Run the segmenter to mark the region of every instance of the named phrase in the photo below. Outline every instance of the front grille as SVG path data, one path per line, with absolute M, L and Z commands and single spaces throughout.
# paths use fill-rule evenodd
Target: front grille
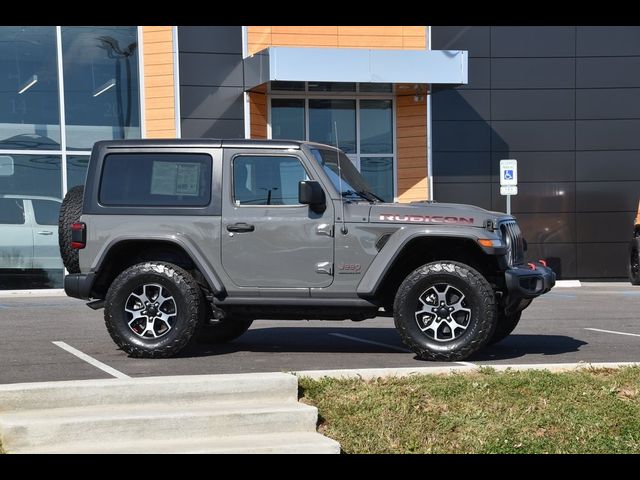
M 524 241 L 520 229 L 515 221 L 508 221 L 501 223 L 500 227 L 502 232 L 503 237 L 507 245 L 508 250 L 507 254 L 507 258 L 510 266 L 518 265 L 524 263 Z

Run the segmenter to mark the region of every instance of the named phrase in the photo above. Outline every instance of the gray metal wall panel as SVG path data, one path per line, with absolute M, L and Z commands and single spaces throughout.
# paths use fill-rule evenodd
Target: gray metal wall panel
M 549 182 L 531 183 L 519 181 L 518 188 L 518 195 L 512 197 L 511 201 L 512 205 L 512 212 L 523 213 L 552 213 L 556 212 L 565 213 L 570 213 L 575 211 L 575 182 Z M 500 185 L 496 182 L 492 184 L 492 210 L 506 211 L 506 197 L 500 194 Z
M 572 121 L 491 121 L 491 142 L 492 150 L 551 151 L 574 150 L 575 123 Z
M 182 136 L 185 138 L 244 138 L 244 121 L 232 119 L 191 119 L 187 118 L 182 120 Z
M 438 157 L 439 161 L 433 165 L 434 182 L 460 183 L 461 182 L 491 182 L 490 152 L 439 152 Z
M 580 120 L 576 121 L 576 146 L 577 150 L 608 150 L 627 149 L 640 150 L 640 120 Z
M 640 88 L 622 88 L 620 89 L 580 89 L 575 91 L 576 97 L 576 119 L 611 119 L 640 118 Z
M 482 121 L 432 121 L 433 137 L 433 149 L 439 151 L 490 151 L 490 127 L 486 122 Z
M 637 150 L 619 151 L 582 151 L 576 152 L 576 181 L 640 181 L 640 154 Z
M 528 243 L 572 243 L 576 242 L 576 232 L 575 215 L 572 213 L 517 213 L 517 220 L 525 238 Z
M 613 27 L 607 26 L 577 26 L 577 56 L 621 56 L 640 55 L 640 26 Z
M 182 86 L 180 89 L 180 95 L 183 100 L 181 107 L 181 113 L 184 118 L 217 118 L 238 119 L 242 120 L 244 116 L 243 91 L 242 87 L 213 87 L 191 86 Z
M 624 242 L 629 240 L 633 229 L 636 212 L 620 212 L 580 213 L 576 214 L 577 230 L 577 241 L 586 243 L 589 242 Z
M 456 87 L 458 90 L 477 89 L 487 89 L 491 88 L 491 61 L 487 58 L 468 58 L 468 84 Z
M 447 89 L 434 90 L 432 101 L 434 115 L 432 120 L 488 120 L 490 116 L 491 107 L 489 90 L 469 90 Z
M 492 120 L 574 120 L 576 104 L 574 91 L 569 89 L 535 90 L 495 90 L 490 91 L 491 99 L 491 114 Z
M 565 88 L 573 88 L 575 83 L 575 58 L 500 58 L 491 60 L 491 88 L 498 89 L 516 89 Z
M 581 278 L 617 278 L 626 277 L 627 273 L 628 249 L 628 242 L 623 243 L 577 243 L 577 276 Z
M 487 209 L 491 209 L 491 183 L 438 183 L 434 182 L 434 194 L 438 202 L 449 202 L 476 205 Z
M 638 206 L 638 198 L 640 194 L 640 181 L 629 181 L 611 182 L 600 181 L 596 182 L 576 182 L 576 212 L 624 212 L 635 211 Z
M 491 172 L 493 182 L 499 182 L 499 164 L 500 160 L 513 158 L 518 160 L 518 172 L 519 178 L 525 179 L 530 182 L 571 182 L 575 181 L 575 152 L 571 151 L 556 152 L 492 151 Z
M 243 87 L 243 74 L 242 63 L 238 61 L 238 55 L 218 54 L 188 53 L 180 53 L 179 61 L 180 63 L 180 82 L 182 86 L 226 86 Z
M 244 138 L 243 78 L 242 61 L 242 32 L 240 26 L 180 26 L 178 30 L 180 81 L 181 127 L 183 137 L 198 138 L 208 137 L 221 138 Z
M 576 49 L 575 27 L 559 26 L 519 26 L 515 27 L 503 26 L 493 26 L 491 30 L 491 56 L 495 58 L 500 57 L 574 57 Z
M 634 87 L 640 86 L 640 57 L 599 57 L 595 58 L 577 58 L 576 64 L 577 88 L 611 88 Z
M 443 26 L 441 27 L 432 27 L 431 36 L 433 45 L 432 49 L 453 50 L 467 50 L 469 53 L 469 57 L 490 57 L 490 27 L 486 26 Z
M 188 27 L 179 27 L 178 34 L 180 52 L 207 53 L 219 53 L 242 54 L 242 31 L 240 26 L 190 26 Z

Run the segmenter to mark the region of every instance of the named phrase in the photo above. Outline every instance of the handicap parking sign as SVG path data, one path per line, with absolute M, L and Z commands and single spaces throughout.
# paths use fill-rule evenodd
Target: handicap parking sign
M 515 186 L 518 184 L 517 173 L 517 160 L 513 159 L 508 159 L 504 160 L 500 160 L 500 186 Z

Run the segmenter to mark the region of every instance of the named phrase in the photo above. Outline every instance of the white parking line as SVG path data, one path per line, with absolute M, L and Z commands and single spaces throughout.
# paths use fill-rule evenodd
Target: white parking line
M 53 341 L 52 343 L 57 346 L 79 358 L 99 369 L 117 378 L 132 378 L 127 375 L 105 364 L 82 352 L 70 346 L 64 342 L 58 341 Z
M 629 336 L 631 336 L 640 337 L 640 334 L 636 334 L 623 332 L 607 330 L 594 328 L 584 328 L 587 330 L 600 332 L 607 333 Z
M 374 345 L 381 346 L 403 352 L 409 353 L 413 353 L 411 350 L 400 347 L 379 342 L 373 341 L 351 336 L 338 333 L 330 333 L 329 335 L 348 339 L 360 342 Z M 478 365 L 468 362 L 460 361 L 455 363 L 467 366 L 476 367 Z

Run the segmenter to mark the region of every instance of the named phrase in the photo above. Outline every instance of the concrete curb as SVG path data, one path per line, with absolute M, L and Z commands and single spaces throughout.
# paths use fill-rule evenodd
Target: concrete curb
M 318 379 L 326 377 L 340 379 L 359 378 L 365 380 L 393 377 L 404 377 L 418 375 L 447 375 L 457 373 L 470 373 L 477 372 L 484 368 L 491 368 L 497 371 L 513 371 L 546 370 L 552 372 L 564 372 L 584 369 L 617 368 L 629 366 L 640 366 L 640 362 L 580 362 L 575 363 L 527 364 L 505 365 L 488 365 L 437 367 L 395 368 L 355 369 L 333 370 L 315 370 L 290 372 L 297 376 Z

